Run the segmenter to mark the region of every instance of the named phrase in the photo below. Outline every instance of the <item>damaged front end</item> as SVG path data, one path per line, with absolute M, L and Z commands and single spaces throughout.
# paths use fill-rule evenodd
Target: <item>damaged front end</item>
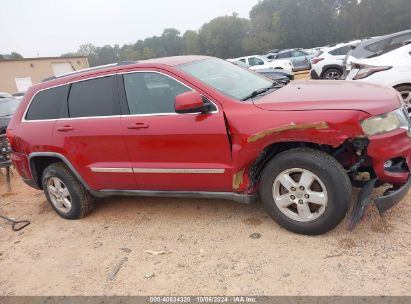
M 368 138 L 357 138 L 347 143 L 342 149 L 345 151 L 350 150 L 354 153 L 354 163 L 346 170 L 352 180 L 353 186 L 362 188 L 359 194 L 348 223 L 348 229 L 352 231 L 358 223 L 365 216 L 370 205 L 374 203 L 381 215 L 393 207 L 402 200 L 408 192 L 411 186 L 411 178 L 408 165 L 409 157 L 411 149 L 409 137 L 403 132 L 397 132 L 398 134 L 385 135 Z M 374 192 L 381 193 L 380 188 L 386 188 L 382 195 L 375 199 L 373 197 Z M 390 145 L 395 138 L 406 145 Z M 341 151 L 335 153 L 343 153 L 347 159 L 347 155 Z

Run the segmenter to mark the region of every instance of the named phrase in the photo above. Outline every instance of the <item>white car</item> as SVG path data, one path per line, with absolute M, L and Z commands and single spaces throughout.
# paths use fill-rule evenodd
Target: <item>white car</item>
M 347 43 L 343 43 L 324 49 L 315 57 L 311 61 L 311 66 L 312 66 L 310 74 L 312 79 L 326 79 L 335 80 L 340 79 L 343 74 L 344 64 L 345 57 L 352 47 L 358 44 L 361 40 L 358 40 Z
M 268 69 L 268 68 L 281 69 L 285 70 L 289 72 L 292 72 L 294 67 L 291 61 L 289 60 L 284 60 L 278 59 L 270 61 L 265 57 L 263 56 L 258 55 L 254 55 L 252 56 L 240 57 L 232 60 L 235 61 L 240 61 L 249 65 L 251 70 Z
M 362 59 L 357 59 L 352 61 L 350 71 L 346 79 L 366 82 L 388 86 L 394 88 L 401 93 L 403 100 L 411 113 L 411 43 L 408 44 L 377 57 Z

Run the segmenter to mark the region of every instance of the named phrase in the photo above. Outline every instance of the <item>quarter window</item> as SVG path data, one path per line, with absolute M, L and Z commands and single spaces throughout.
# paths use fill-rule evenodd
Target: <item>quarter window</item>
M 166 113 L 175 113 L 174 101 L 176 96 L 190 90 L 189 88 L 177 81 L 165 75 L 154 72 L 138 72 L 123 75 L 126 96 L 130 114 L 143 114 Z
M 67 108 L 67 96 L 69 88 L 69 85 L 65 85 L 63 86 L 57 87 L 45 90 L 40 92 L 36 94 L 31 103 L 26 115 L 25 120 L 40 120 L 53 119 L 64 118 L 68 117 Z
M 73 118 L 78 117 L 109 116 L 120 115 L 121 113 L 120 107 L 115 88 L 115 79 L 113 76 L 109 76 L 73 83 L 71 86 L 68 102 L 68 106 L 69 116 Z

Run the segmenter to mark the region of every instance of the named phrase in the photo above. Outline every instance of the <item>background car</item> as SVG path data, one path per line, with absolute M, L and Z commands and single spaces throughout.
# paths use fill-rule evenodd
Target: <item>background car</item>
M 340 79 L 343 74 L 345 57 L 352 47 L 358 44 L 361 40 L 357 40 L 351 42 L 338 44 L 325 49 L 319 52 L 315 57 L 311 59 L 311 64 L 312 66 L 310 74 L 312 79 L 326 79 L 335 80 Z
M 294 80 L 294 75 L 284 70 L 272 69 L 262 69 L 254 71 L 262 75 L 275 81 L 279 82 L 283 84 L 287 84 L 288 83 L 292 80 Z
M 311 69 L 311 55 L 305 52 L 301 49 L 290 49 L 281 51 L 276 55 L 275 56 L 275 60 L 282 59 L 286 59 L 291 61 L 293 65 L 294 66 L 293 71 L 298 71 L 307 70 Z
M 411 44 L 407 45 L 377 57 L 369 58 L 353 61 L 351 63 L 351 67 L 350 72 L 346 78 L 348 80 L 355 80 L 367 82 L 389 86 L 394 88 L 400 92 L 404 101 L 408 108 L 409 112 L 411 112 Z
M 270 68 L 287 70 L 287 71 L 291 72 L 294 70 L 294 66 L 290 60 L 275 60 L 269 61 L 266 57 L 258 55 L 251 55 L 253 56 L 249 56 L 241 57 L 234 59 L 228 61 L 240 61 L 249 65 L 251 70 L 265 69 Z
M 22 100 L 25 94 L 25 92 L 18 92 L 13 94 L 12 93 L 12 97 L 18 100 Z
M 287 84 L 288 83 L 292 80 L 294 80 L 294 74 L 281 69 L 278 69 L 268 68 L 266 69 L 259 69 L 254 72 L 256 72 L 266 77 L 283 84 Z M 247 64 L 241 61 L 230 61 L 234 64 L 240 66 L 244 68 L 249 68 L 251 67 Z
M 411 40 L 411 30 L 408 30 L 383 36 L 374 37 L 370 39 L 365 40 L 359 44 L 348 53 L 345 59 L 345 75 L 349 75 L 348 74 L 351 68 L 351 62 L 354 60 L 370 58 L 382 55 L 393 50 L 398 48 L 404 45 L 404 42 Z
M 0 135 L 6 133 L 6 130 L 12 116 L 16 110 L 20 102 L 17 100 L 13 98 L 0 98 Z
M 13 96 L 11 94 L 3 92 L 0 92 L 0 98 L 10 98 Z

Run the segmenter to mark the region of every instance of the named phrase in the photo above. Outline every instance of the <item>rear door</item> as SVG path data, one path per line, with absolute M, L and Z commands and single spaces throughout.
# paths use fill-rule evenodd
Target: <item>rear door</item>
M 122 117 L 122 126 L 138 188 L 144 190 L 206 191 L 232 191 L 232 185 L 231 152 L 222 109 L 215 104 L 212 112 L 205 114 L 198 113 L 192 114 L 177 114 L 174 109 L 174 100 L 177 95 L 194 89 L 192 89 L 171 75 L 158 71 L 139 71 L 118 76 L 123 85 L 123 98 L 128 114 Z
M 93 190 L 112 189 L 132 189 L 136 186 L 132 172 L 120 123 L 120 116 L 121 112 L 115 76 L 105 76 L 77 82 L 71 84 L 69 90 L 65 118 L 58 119 L 54 128 L 54 144 L 56 152 L 60 153 L 68 159 Z
M 310 64 L 309 55 L 303 52 L 298 50 L 294 50 L 293 52 L 292 50 L 292 61 L 294 65 L 295 68 L 302 69 L 310 69 Z

